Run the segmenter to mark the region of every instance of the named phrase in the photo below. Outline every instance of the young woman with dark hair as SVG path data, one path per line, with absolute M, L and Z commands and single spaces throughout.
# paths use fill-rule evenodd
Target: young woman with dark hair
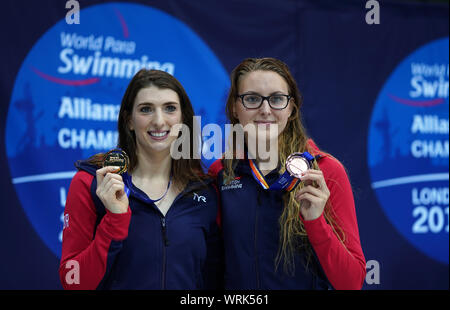
M 220 268 L 221 242 L 216 221 L 217 213 L 217 193 L 210 178 L 203 173 L 201 162 L 194 155 L 188 158 L 172 159 L 170 150 L 174 141 L 182 137 L 179 125 L 184 123 L 190 130 L 191 136 L 184 137 L 190 145 L 194 139 L 193 120 L 194 112 L 188 96 L 180 83 L 171 75 L 163 71 L 142 69 L 133 77 L 123 97 L 118 120 L 119 148 L 129 156 L 129 162 L 126 173 L 118 174 L 115 166 L 103 166 L 104 154 L 96 154 L 92 158 L 75 163 L 78 170 L 71 183 L 66 203 L 60 275 L 64 289 L 214 289 L 221 285 Z M 195 151 L 191 144 L 191 152 Z

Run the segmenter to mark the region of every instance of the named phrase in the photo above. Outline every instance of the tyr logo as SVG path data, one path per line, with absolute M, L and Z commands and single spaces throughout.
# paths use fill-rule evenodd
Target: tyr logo
M 197 200 L 195 201 L 200 202 L 200 200 L 204 202 L 206 202 L 206 197 L 204 196 L 198 195 L 198 194 L 194 192 L 194 195 L 193 200 Z

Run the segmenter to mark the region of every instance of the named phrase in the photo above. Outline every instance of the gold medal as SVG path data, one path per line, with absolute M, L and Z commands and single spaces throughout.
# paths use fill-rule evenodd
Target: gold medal
M 119 149 L 113 149 L 105 154 L 103 158 L 103 167 L 110 166 L 116 166 L 120 168 L 116 171 L 113 173 L 121 174 L 125 173 L 127 171 L 129 164 L 129 160 L 128 156 L 123 150 Z

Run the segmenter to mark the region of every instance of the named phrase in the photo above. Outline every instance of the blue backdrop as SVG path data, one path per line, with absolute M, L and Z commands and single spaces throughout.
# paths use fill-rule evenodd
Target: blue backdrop
M 448 289 L 449 217 L 448 171 L 449 101 L 449 5 L 407 3 L 403 1 L 379 1 L 380 24 L 368 24 L 365 15 L 375 13 L 365 6 L 367 1 L 284 0 L 280 1 L 258 0 L 220 1 L 188 0 L 114 2 L 91 0 L 80 1 L 79 24 L 67 23 L 65 1 L 8 1 L 1 2 L 0 21 L 2 70 L 0 74 L 1 120 L 0 180 L 1 196 L 0 217 L 0 289 L 61 289 L 58 272 L 65 197 L 74 170 L 73 161 L 114 147 L 117 136 L 115 122 L 121 97 L 131 76 L 140 67 L 155 68 L 168 71 L 181 81 L 191 98 L 197 115 L 201 116 L 202 128 L 209 123 L 225 124 L 224 105 L 229 84 L 227 75 L 245 57 L 278 57 L 289 65 L 304 96 L 302 115 L 308 132 L 320 147 L 336 156 L 347 168 L 354 192 L 362 246 L 367 262 L 367 276 L 363 289 Z M 211 138 L 211 133 L 205 133 L 204 140 Z

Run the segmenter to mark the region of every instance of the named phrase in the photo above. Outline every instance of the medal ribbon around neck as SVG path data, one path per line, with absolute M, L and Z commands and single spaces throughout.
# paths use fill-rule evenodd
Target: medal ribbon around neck
M 293 190 L 297 186 L 300 181 L 299 179 L 293 177 L 286 171 L 272 184 L 269 186 L 263 175 L 260 171 L 257 166 L 252 159 L 249 159 L 249 163 L 252 171 L 253 176 L 258 183 L 266 190 L 272 190 L 276 191 L 285 190 L 289 192 Z
M 290 169 L 286 168 L 286 171 L 278 178 L 276 182 L 269 186 L 263 175 L 260 171 L 257 166 L 253 161 L 254 160 L 249 159 L 249 163 L 252 171 L 253 176 L 258 183 L 265 189 L 278 191 L 281 190 L 285 190 L 288 192 L 294 190 L 297 185 L 301 182 L 300 177 L 292 175 L 288 170 Z M 316 159 L 321 157 L 321 155 L 313 156 L 307 152 L 301 153 L 295 153 L 288 157 L 287 162 L 289 161 L 289 157 L 294 156 L 299 156 L 305 159 L 308 163 L 308 167 L 311 168 L 313 163 Z
M 117 148 L 108 152 L 104 155 L 103 162 L 103 166 L 118 166 L 119 170 L 115 171 L 115 173 L 122 175 L 124 182 L 124 190 L 128 198 L 131 190 L 135 196 L 145 201 L 151 201 L 153 204 L 163 199 L 166 195 L 170 187 L 172 180 L 172 173 L 170 176 L 167 188 L 163 195 L 159 198 L 155 200 L 152 199 L 146 195 L 144 195 L 133 188 L 131 175 L 127 172 L 129 164 L 129 159 L 127 154 L 121 148 Z

